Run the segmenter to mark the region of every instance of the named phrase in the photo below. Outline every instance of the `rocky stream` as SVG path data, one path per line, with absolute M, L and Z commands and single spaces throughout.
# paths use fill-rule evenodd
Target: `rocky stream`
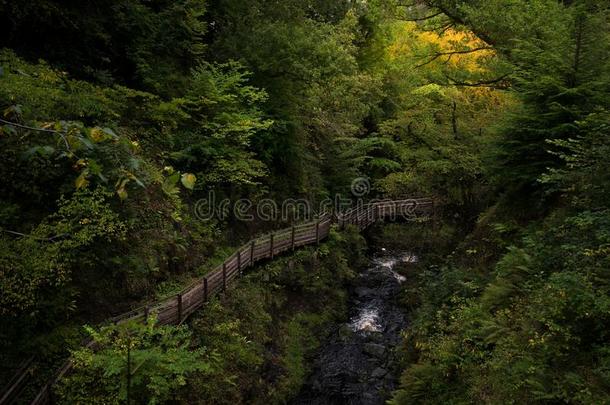
M 356 281 L 350 302 L 351 316 L 349 323 L 340 325 L 321 349 L 315 362 L 313 372 L 297 399 L 292 404 L 297 405 L 347 404 L 370 405 L 384 404 L 397 385 L 398 376 L 395 370 L 395 350 L 401 343 L 401 332 L 406 326 L 406 319 L 404 311 L 397 302 L 398 295 L 405 278 L 396 271 L 397 266 L 417 262 L 417 257 L 410 254 L 388 254 L 384 252 L 373 259 L 370 267 L 360 274 Z

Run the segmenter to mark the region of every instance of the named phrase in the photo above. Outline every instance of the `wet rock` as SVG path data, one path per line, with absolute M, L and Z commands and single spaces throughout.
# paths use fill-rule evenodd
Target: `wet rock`
M 392 333 L 397 331 L 402 328 L 401 327 L 401 326 L 396 324 L 390 324 L 387 329 L 387 332 Z
M 350 325 L 342 325 L 339 329 L 338 333 L 339 337 L 340 340 L 346 342 L 350 340 L 353 336 L 354 332 L 349 326 Z
M 374 333 L 370 333 L 366 336 L 368 340 L 375 343 L 379 343 L 383 342 L 384 338 L 383 334 L 379 332 L 372 332 Z
M 363 351 L 367 354 L 374 357 L 381 359 L 384 357 L 386 350 L 384 346 L 380 344 L 376 343 L 366 343 L 363 347 Z
M 370 393 L 364 393 L 362 396 L 363 399 L 366 400 L 370 401 L 374 399 L 374 395 Z
M 387 370 L 380 367 L 378 367 L 371 373 L 371 377 L 374 378 L 379 379 L 383 377 L 387 374 Z
M 359 287 L 354 290 L 356 296 L 357 296 L 361 299 L 369 297 L 375 294 L 375 291 L 372 289 L 365 287 Z

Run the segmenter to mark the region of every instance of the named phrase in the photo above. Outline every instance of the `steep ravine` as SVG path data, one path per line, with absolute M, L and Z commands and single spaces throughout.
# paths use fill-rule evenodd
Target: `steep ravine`
M 351 316 L 349 323 L 338 326 L 337 330 L 322 347 L 315 361 L 313 372 L 297 398 L 293 401 L 293 405 L 318 404 L 354 404 L 371 405 L 384 404 L 396 386 L 398 377 L 395 368 L 395 350 L 400 343 L 402 330 L 407 326 L 404 310 L 397 302 L 398 295 L 405 278 L 395 271 L 396 267 L 402 264 L 415 263 L 418 259 L 409 253 L 395 254 L 383 254 L 373 258 L 370 266 L 360 274 L 356 281 L 350 302 Z

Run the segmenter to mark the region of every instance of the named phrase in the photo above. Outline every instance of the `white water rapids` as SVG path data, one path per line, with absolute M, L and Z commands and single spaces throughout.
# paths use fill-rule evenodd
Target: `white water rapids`
M 351 319 L 349 326 L 355 332 L 367 333 L 383 331 L 382 321 L 379 310 L 374 301 L 367 304 L 367 305 L 359 309 L 358 314 Z M 375 272 L 388 272 L 401 284 L 406 281 L 406 278 L 394 270 L 395 266 L 400 263 L 418 263 L 418 256 L 408 253 L 400 256 L 385 256 L 377 258 L 373 260 L 374 268 L 369 271 Z

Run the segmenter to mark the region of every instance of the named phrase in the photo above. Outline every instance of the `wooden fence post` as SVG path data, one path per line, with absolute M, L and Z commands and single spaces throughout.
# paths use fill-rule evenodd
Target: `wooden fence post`
M 250 265 L 253 266 L 254 266 L 255 261 L 254 257 L 255 247 L 256 242 L 254 239 L 251 243 L 250 252 Z
M 54 394 L 53 387 L 50 385 L 44 388 L 48 391 L 48 396 L 49 404 L 51 405 L 55 405 L 56 403 L 55 392 Z
M 316 223 L 315 233 L 316 237 L 316 244 L 319 245 L 320 243 L 320 238 L 319 231 L 320 221 L 318 218 L 318 221 Z
M 178 323 L 181 323 L 182 321 L 183 310 L 182 305 L 182 294 L 180 293 L 178 294 L 177 295 L 178 313 Z
M 204 277 L 203 282 L 203 292 L 204 302 L 207 303 L 209 299 L 208 288 L 208 281 L 207 277 Z
M 293 252 L 295 249 L 295 227 L 296 226 L 292 225 L 291 234 L 291 248 Z
M 274 233 L 270 234 L 270 258 L 273 259 L 274 257 Z
M 222 274 L 223 292 L 227 291 L 226 290 L 227 273 L 226 270 L 226 261 L 224 261 L 222 267 Z
M 148 320 L 149 316 L 149 307 L 147 304 L 144 309 L 144 324 L 146 324 Z
M 434 199 L 432 200 L 433 220 L 433 226 L 434 230 L 437 230 L 438 228 L 438 223 L 437 210 L 436 199 Z

